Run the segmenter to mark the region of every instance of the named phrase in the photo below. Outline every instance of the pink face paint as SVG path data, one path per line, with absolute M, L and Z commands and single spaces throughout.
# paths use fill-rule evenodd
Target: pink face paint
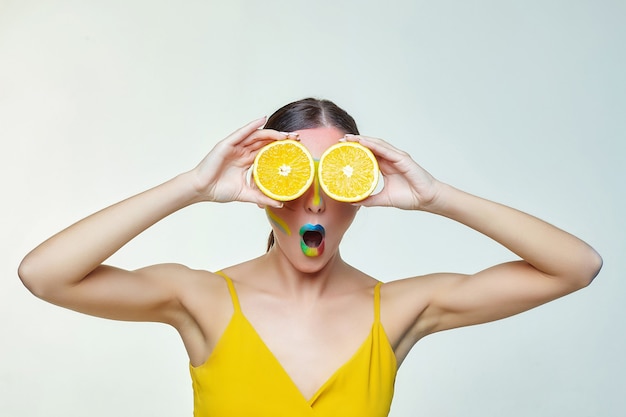
M 305 224 L 301 228 L 299 232 L 301 239 L 301 249 L 304 254 L 309 257 L 315 257 L 323 254 L 325 245 L 325 229 L 320 225 Z
M 287 235 L 291 235 L 291 232 L 286 222 L 275 213 L 268 208 L 267 207 L 265 208 L 266 214 L 269 220 L 277 229 L 281 231 Z

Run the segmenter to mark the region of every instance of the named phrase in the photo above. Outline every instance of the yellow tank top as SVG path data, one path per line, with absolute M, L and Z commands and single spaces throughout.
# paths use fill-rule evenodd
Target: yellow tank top
M 194 417 L 303 417 L 307 416 L 330 417 L 382 417 L 388 415 L 393 395 L 397 366 L 395 355 L 380 321 L 380 282 L 376 285 L 374 294 L 374 321 L 370 334 L 351 358 L 345 363 L 308 399 L 304 397 L 241 311 L 236 291 L 230 278 L 220 273 L 225 278 L 232 298 L 234 313 L 227 327 L 207 361 L 198 367 L 190 366 L 194 397 Z

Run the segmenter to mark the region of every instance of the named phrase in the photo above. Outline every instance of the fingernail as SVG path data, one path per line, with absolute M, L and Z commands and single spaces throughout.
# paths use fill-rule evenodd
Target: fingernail
M 286 136 L 286 138 L 290 138 L 290 137 L 294 140 L 299 141 L 299 134 L 295 132 L 282 132 L 282 131 L 278 133 L 280 133 Z

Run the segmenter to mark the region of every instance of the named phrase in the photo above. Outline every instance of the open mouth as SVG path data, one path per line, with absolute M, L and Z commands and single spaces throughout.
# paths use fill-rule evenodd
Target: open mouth
M 319 225 L 306 224 L 301 228 L 299 232 L 301 239 L 301 249 L 306 256 L 314 257 L 322 254 L 324 249 L 325 230 L 323 226 Z

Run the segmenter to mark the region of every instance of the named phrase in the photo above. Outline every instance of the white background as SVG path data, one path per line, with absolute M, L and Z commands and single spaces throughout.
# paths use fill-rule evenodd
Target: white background
M 270 113 L 287 102 L 309 96 L 332 99 L 352 113 L 364 134 L 383 138 L 404 149 L 435 176 L 462 189 L 533 213 L 585 239 L 605 257 L 604 269 L 590 288 L 505 321 L 438 334 L 418 343 L 400 371 L 391 416 L 561 416 L 576 417 L 625 415 L 626 355 L 624 306 L 626 258 L 625 196 L 626 10 L 625 1 L 499 1 L 233 1 L 0 1 L 0 175 L 2 198 L 0 208 L 0 415 L 8 417 L 192 416 L 192 395 L 186 355 L 175 331 L 162 325 L 114 322 L 74 313 L 35 299 L 21 284 L 15 271 L 22 257 L 43 239 L 91 212 L 157 184 L 193 167 L 215 142 L 248 121 Z M 349 262 L 384 281 L 435 271 L 473 272 L 515 256 L 477 233 L 436 216 L 390 209 L 362 209 L 341 250 Z M 128 269 L 161 262 L 177 262 L 212 270 L 261 254 L 269 227 L 261 209 L 247 204 L 205 205 L 190 207 L 162 221 L 121 250 L 109 262 Z

